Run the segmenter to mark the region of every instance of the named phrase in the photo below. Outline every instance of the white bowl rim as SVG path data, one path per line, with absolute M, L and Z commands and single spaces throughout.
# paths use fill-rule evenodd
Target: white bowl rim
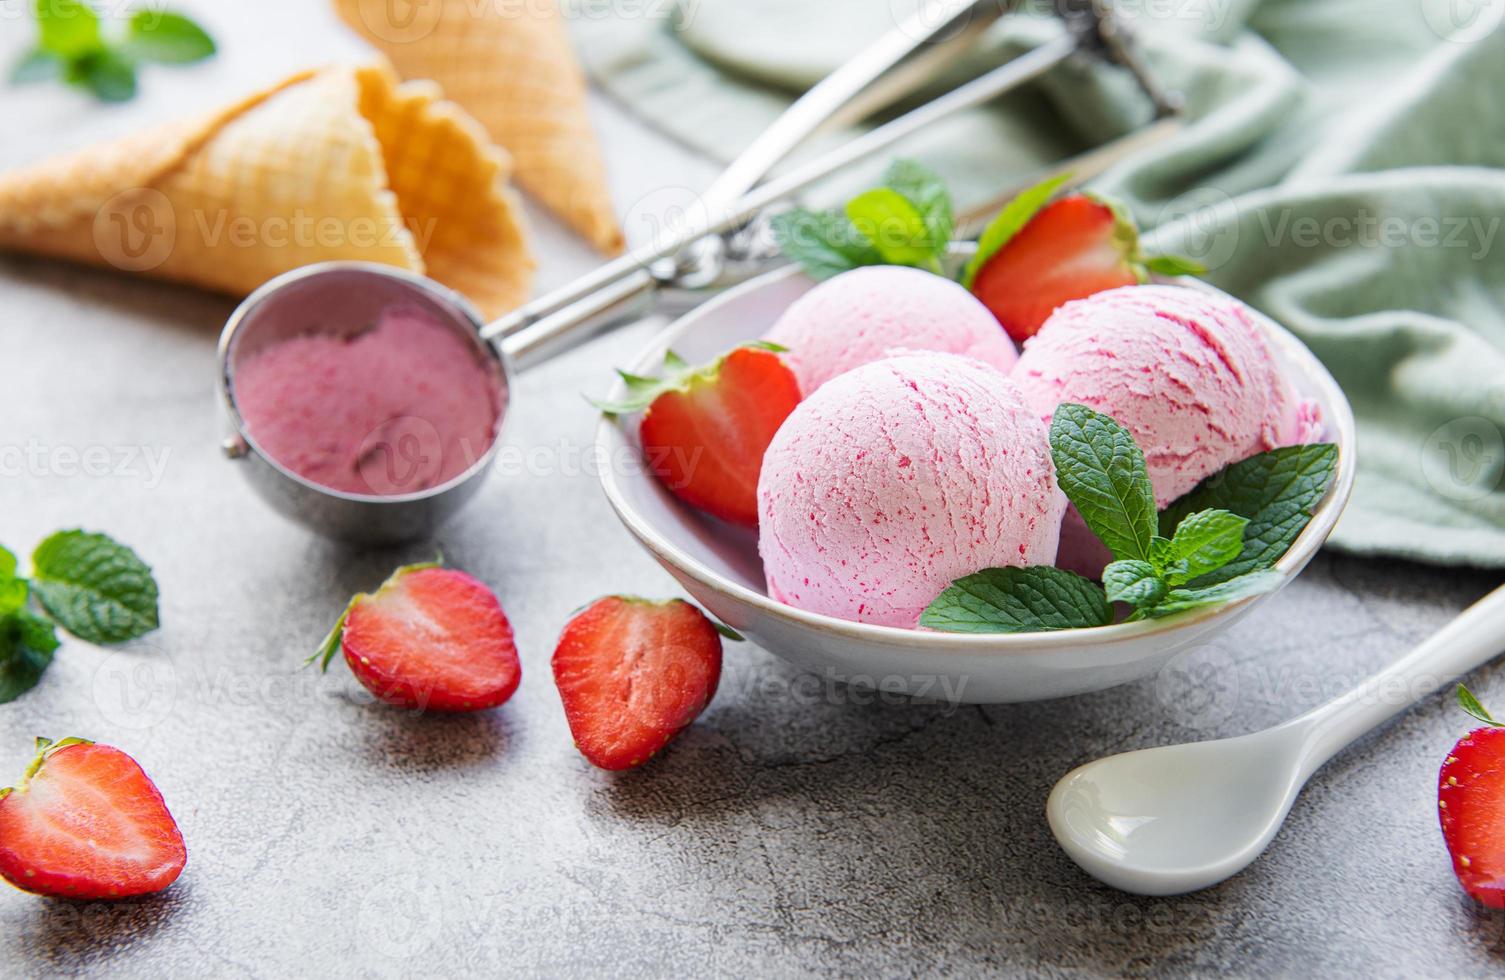
M 748 604 L 766 614 L 849 639 L 929 653 L 1030 653 L 1079 647 L 1083 642 L 1098 646 L 1141 640 L 1152 634 L 1170 634 L 1237 611 L 1265 596 L 1257 595 L 1158 619 L 1090 627 L 1022 633 L 956 633 L 860 623 L 799 609 L 724 578 L 663 536 L 628 503 L 619 486 L 615 467 L 598 467 L 603 490 L 616 515 L 639 542 L 660 560 L 712 590 Z M 1350 403 L 1329 371 L 1301 341 L 1273 319 L 1251 308 L 1259 323 L 1287 363 L 1298 363 L 1304 375 L 1319 391 L 1302 393 L 1319 395 L 1334 417 L 1323 419 L 1339 450 L 1335 477 L 1306 527 L 1274 567 L 1290 580 L 1309 562 L 1330 534 L 1351 497 L 1356 471 L 1356 430 Z M 715 296 L 681 316 L 660 331 L 626 370 L 635 374 L 650 374 L 661 366 L 664 353 L 699 320 L 748 294 L 803 273 L 797 265 L 787 265 L 750 279 Z M 617 418 L 604 415 L 598 424 L 596 442 L 597 458 L 608 458 Z M 1215 287 L 1189 276 L 1164 281 L 1229 296 Z M 626 385 L 618 380 L 607 397 L 611 402 L 627 398 Z

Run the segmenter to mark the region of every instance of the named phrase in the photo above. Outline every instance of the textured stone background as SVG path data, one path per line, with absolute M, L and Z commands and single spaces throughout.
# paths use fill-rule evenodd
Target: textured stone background
M 0 478 L 0 540 L 22 552 L 54 528 L 84 524 L 132 542 L 155 566 L 163 588 L 162 631 L 116 652 L 68 641 L 41 687 L 0 711 L 0 783 L 21 773 L 34 734 L 87 736 L 126 748 L 157 779 L 191 848 L 186 875 L 164 896 L 116 905 L 55 903 L 0 888 L 0 975 L 227 976 L 470 974 L 908 974 L 994 970 L 1043 975 L 1498 975 L 1505 966 L 1505 918 L 1479 911 L 1456 888 L 1435 822 L 1435 770 L 1467 721 L 1438 695 L 1318 774 L 1267 855 L 1237 879 L 1206 893 L 1158 901 L 1125 896 L 1090 881 L 1055 848 L 1042 814 L 1048 788 L 1074 765 L 1115 751 L 1254 730 L 1317 704 L 1399 655 L 1497 582 L 1500 576 L 1323 555 L 1301 579 L 1222 640 L 1150 681 L 1069 701 L 986 709 L 860 703 L 750 646 L 731 646 L 720 696 L 693 730 L 646 769 L 616 777 L 594 771 L 572 750 L 546 661 L 567 612 L 601 592 L 673 593 L 672 584 L 614 522 L 592 476 L 576 468 L 595 423 L 583 400 L 660 325 L 645 322 L 524 376 L 506 441 L 545 448 L 527 474 L 492 478 L 475 504 L 437 540 L 447 557 L 497 588 L 518 632 L 526 674 L 520 693 L 502 710 L 463 718 L 416 718 L 366 704 L 342 667 L 323 680 L 297 668 L 348 596 L 431 548 L 359 553 L 317 539 L 266 511 L 217 452 L 213 404 L 214 343 L 230 300 L 40 261 L 0 258 L 0 446 L 146 447 L 168 459 L 160 484 L 144 470 L 91 480 L 55 472 Z M 124 110 L 98 110 L 59 91 L 7 92 L 0 166 L 228 92 L 330 48 L 329 35 L 299 31 L 262 47 L 228 45 L 219 65 L 151 75 L 148 97 Z M 600 105 L 618 195 L 632 231 L 713 173 Z M 570 278 L 594 260 L 540 216 L 545 285 Z M 1471 681 L 1505 706 L 1505 675 L 1487 669 Z M 224 9 L 211 14 L 223 38 L 255 29 Z M 248 7 L 289 14 L 291 1 Z

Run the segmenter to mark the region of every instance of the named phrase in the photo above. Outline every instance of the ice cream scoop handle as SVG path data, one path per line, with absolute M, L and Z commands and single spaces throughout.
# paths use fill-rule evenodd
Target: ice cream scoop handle
M 1484 597 L 1406 655 L 1350 691 L 1291 721 L 1286 727 L 1303 729 L 1303 777 L 1316 770 L 1350 743 L 1462 675 L 1486 663 L 1505 650 L 1505 585 Z

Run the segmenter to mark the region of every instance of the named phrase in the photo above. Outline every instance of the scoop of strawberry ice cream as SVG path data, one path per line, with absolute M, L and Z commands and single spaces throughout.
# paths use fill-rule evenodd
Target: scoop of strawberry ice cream
M 1229 464 L 1273 448 L 1316 440 L 1322 431 L 1315 404 L 1298 398 L 1281 372 L 1251 311 L 1239 301 L 1186 287 L 1146 285 L 1114 289 L 1063 305 L 1028 342 L 1011 376 L 1032 408 L 1048 423 L 1059 403 L 1078 403 L 1115 418 L 1129 430 L 1144 453 L 1157 504 L 1162 508 Z M 1099 573 L 1109 556 L 1072 510 L 1064 522 L 1060 564 L 1086 574 Z
M 1017 351 L 991 312 L 964 288 L 953 281 L 919 269 L 891 266 L 858 267 L 822 283 L 791 305 L 767 335 L 767 339 L 790 349 L 785 357 L 807 396 L 832 378 L 861 365 L 884 358 L 896 350 L 925 350 L 967 355 L 1007 373 L 1017 360 Z
M 372 328 L 350 338 L 315 332 L 288 338 L 246 357 L 234 370 L 234 400 L 251 437 L 265 454 L 306 479 L 334 490 L 366 495 L 389 495 L 417 492 L 449 481 L 464 472 L 491 447 L 501 407 L 501 375 L 469 342 L 419 308 L 406 306 L 387 309 Z
M 760 549 L 770 596 L 799 608 L 859 622 L 913 628 L 927 605 L 955 579 L 991 567 L 1052 563 L 1065 501 L 1056 484 L 1045 428 L 1005 375 L 976 360 L 952 354 L 914 352 L 867 364 L 831 380 L 803 401 L 782 425 L 765 455 L 758 488 Z

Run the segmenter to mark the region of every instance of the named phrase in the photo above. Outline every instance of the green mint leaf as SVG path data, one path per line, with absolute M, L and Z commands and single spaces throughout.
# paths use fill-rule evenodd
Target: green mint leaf
M 961 283 L 970 289 L 983 266 L 1027 225 L 1032 218 L 1044 207 L 1059 188 L 1069 181 L 1071 174 L 1063 174 L 1043 181 L 1019 193 L 1006 205 L 981 234 L 976 252 L 965 268 Z
M 105 48 L 87 56 L 70 66 L 69 76 L 74 83 L 86 88 L 99 100 L 107 102 L 122 102 L 131 100 L 136 95 L 136 71 L 134 62 L 114 49 Z
M 1050 444 L 1060 487 L 1075 506 L 1088 526 L 1118 559 L 1151 560 L 1150 543 L 1155 536 L 1155 502 L 1144 458 L 1128 430 L 1111 418 L 1081 405 L 1066 403 L 1057 407 L 1051 427 Z
M 1171 255 L 1162 255 L 1147 258 L 1143 260 L 1144 267 L 1150 272 L 1167 277 L 1188 276 L 1200 276 L 1206 274 L 1207 270 L 1205 266 L 1189 258 Z
M 1168 585 L 1158 569 L 1150 562 L 1130 559 L 1111 562 L 1103 571 L 1103 585 L 1109 602 L 1124 602 L 1137 608 L 1153 605 L 1163 599 L 1168 591 Z
M 16 575 L 17 565 L 16 555 L 0 545 L 0 618 L 24 608 L 29 592 L 27 580 Z
M 1253 572 L 1212 585 L 1202 587 L 1171 589 L 1162 601 L 1153 606 L 1141 609 L 1130 618 L 1159 618 L 1191 610 L 1225 603 L 1272 591 L 1282 584 L 1285 575 L 1277 571 L 1266 569 Z
M 871 242 L 885 263 L 907 266 L 923 266 L 934 262 L 937 251 L 919 208 L 906 197 L 893 189 L 884 187 L 867 191 L 848 202 L 845 211 L 848 219 L 861 235 Z
M 1225 468 L 1167 507 L 1160 517 L 1161 534 L 1169 534 L 1188 514 L 1205 509 L 1222 509 L 1248 519 L 1242 551 L 1235 560 L 1189 583 L 1196 586 L 1210 585 L 1271 566 L 1283 556 L 1310 520 L 1315 507 L 1327 490 L 1337 469 L 1337 446 L 1330 444 L 1313 444 L 1281 448 L 1254 456 Z
M 26 84 L 61 79 L 63 72 L 62 62 L 57 56 L 40 48 L 35 48 L 27 53 L 12 66 L 8 79 L 14 84 Z
M 115 643 L 133 639 L 158 628 L 158 588 L 150 569 L 131 549 L 102 534 L 71 530 L 56 533 L 41 543 L 33 554 L 34 576 L 30 587 L 46 610 L 58 624 L 81 639 L 95 643 Z
M 0 704 L 13 701 L 36 685 L 51 663 L 58 643 L 51 623 L 25 610 L 21 610 L 0 618 Z
M 890 166 L 885 177 L 886 186 L 900 194 L 915 206 L 922 217 L 934 258 L 943 255 L 948 247 L 955 228 L 955 220 L 953 202 L 947 186 L 938 174 L 914 160 L 899 159 Z
M 1505 723 L 1497 722 L 1489 712 L 1475 696 L 1461 682 L 1457 688 L 1457 700 L 1460 707 L 1467 713 L 1476 719 L 1493 727 L 1505 727 Z
M 859 234 L 845 215 L 838 212 L 818 212 L 799 209 L 775 215 L 771 223 L 773 233 L 782 253 L 818 282 L 858 267 L 882 264 L 884 260 L 869 241 Z
M 216 53 L 216 44 L 204 29 L 187 17 L 176 13 L 148 10 L 139 10 L 128 21 L 124 49 L 135 58 L 162 63 L 183 64 L 200 61 Z
M 34 9 L 39 32 L 38 47 L 64 61 L 71 62 L 103 49 L 100 20 L 90 5 L 84 0 L 35 0 Z
M 1178 586 L 1223 567 L 1236 558 L 1242 552 L 1245 530 L 1250 521 L 1226 510 L 1209 509 L 1195 512 L 1185 517 L 1178 525 L 1169 544 L 1175 568 L 1165 568 L 1167 582 L 1173 586 Z
M 1019 633 L 1103 626 L 1112 622 L 1112 611 L 1100 586 L 1074 573 L 1048 566 L 991 568 L 955 581 L 922 612 L 920 626 L 941 631 L 963 633 Z

